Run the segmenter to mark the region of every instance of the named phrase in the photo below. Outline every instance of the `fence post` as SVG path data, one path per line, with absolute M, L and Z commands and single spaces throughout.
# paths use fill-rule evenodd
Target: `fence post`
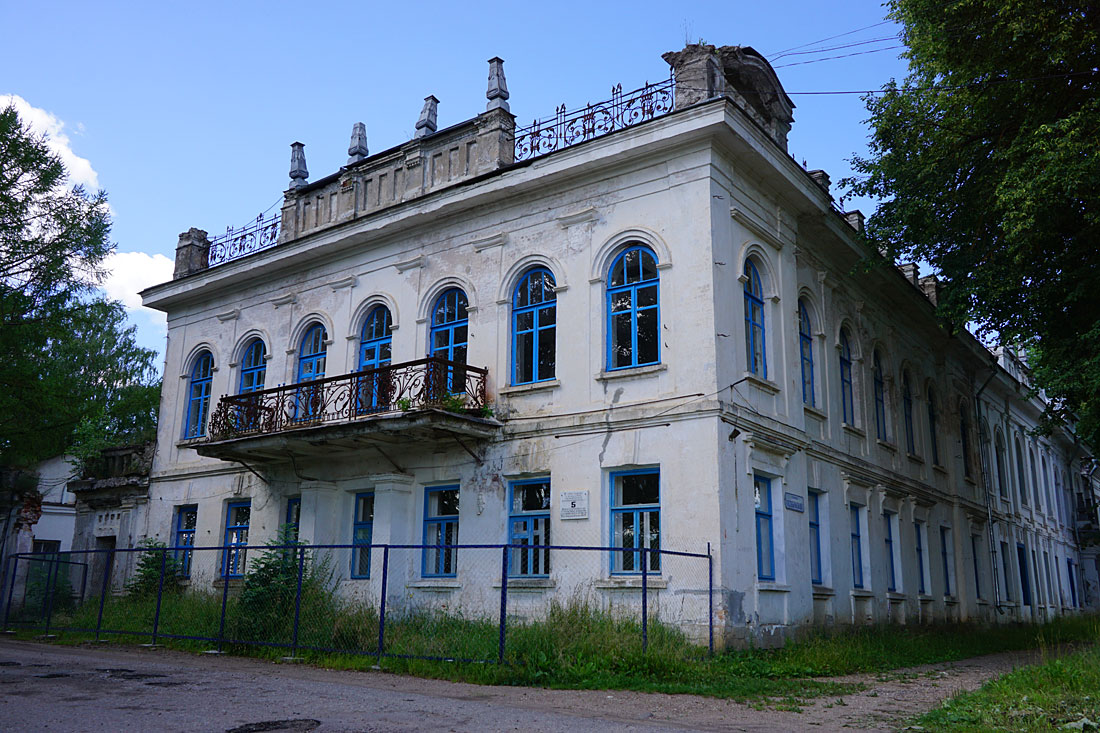
M 505 544 L 502 549 L 501 590 L 499 636 L 498 663 L 503 663 L 504 658 L 506 635 L 506 613 L 508 582 L 508 565 L 510 549 L 509 545 Z
M 379 665 L 384 652 L 384 641 L 388 572 L 389 545 L 383 547 L 383 560 L 381 586 L 381 592 L 379 616 L 379 628 L 377 648 L 377 654 Z
M 707 548 L 708 570 L 708 646 L 710 655 L 714 655 L 714 615 L 713 584 L 713 557 L 711 553 L 711 546 L 708 541 Z
M 223 651 L 224 634 L 229 583 L 228 576 L 223 575 L 222 579 L 223 585 L 223 589 L 220 616 L 218 639 L 218 653 Z
M 56 552 L 51 560 L 47 576 L 46 596 L 45 601 L 46 621 L 44 634 L 49 637 L 52 618 L 53 600 L 53 587 L 56 582 L 56 575 L 60 568 L 60 554 Z
M 293 630 L 292 651 L 292 656 L 297 657 L 299 632 L 300 611 L 304 562 L 305 547 L 299 548 L 299 558 L 297 574 L 297 585 L 295 603 L 295 610 Z
M 648 577 L 649 549 L 643 547 L 641 551 L 642 577 L 642 632 L 643 652 L 647 651 L 648 641 L 648 595 L 647 591 Z
M 107 554 L 100 597 L 97 619 L 95 640 L 99 643 L 103 616 L 105 600 L 108 590 L 115 552 L 112 548 Z
M 9 619 L 16 581 L 18 561 L 20 559 L 17 555 L 10 558 L 12 567 L 11 572 L 11 579 L 5 611 L 4 618 L 4 630 L 7 631 L 9 627 Z
M 52 577 L 54 565 L 53 558 L 50 558 L 47 564 L 47 576 L 44 589 L 44 594 L 42 602 L 41 616 L 47 616 L 50 610 Z M 28 582 L 30 575 L 30 570 L 28 570 Z
M 159 623 L 162 601 L 163 590 L 166 568 L 166 560 L 167 548 L 162 549 L 162 560 L 159 578 L 157 599 L 153 627 L 152 632 L 151 645 L 155 646 L 157 642 L 157 638 L 159 627 Z

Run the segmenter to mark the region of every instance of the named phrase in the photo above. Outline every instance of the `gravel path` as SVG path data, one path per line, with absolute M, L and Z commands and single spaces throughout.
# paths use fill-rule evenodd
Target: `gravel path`
M 925 711 L 957 691 L 974 689 L 990 678 L 1040 659 L 1037 652 L 1003 653 L 880 676 L 858 675 L 838 679 L 867 684 L 866 690 L 839 698 L 819 698 L 802 706 L 801 712 L 758 710 L 752 706 L 705 697 L 610 691 L 573 691 L 481 686 L 374 673 L 337 671 L 233 657 L 203 656 L 168 650 L 81 646 L 73 647 L 0 639 L 0 728 L 24 731 L 226 731 L 237 733 L 268 731 L 519 731 L 768 731 L 895 730 L 913 715 Z

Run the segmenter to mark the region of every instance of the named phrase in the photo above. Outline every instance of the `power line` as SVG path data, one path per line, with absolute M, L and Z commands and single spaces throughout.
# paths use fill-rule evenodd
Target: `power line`
M 906 47 L 902 44 L 891 46 L 882 48 L 867 50 L 840 55 L 816 59 L 773 66 L 773 68 L 783 68 L 791 66 L 817 63 L 826 61 L 879 52 Z
M 813 50 L 782 53 L 772 57 L 771 62 L 787 56 L 796 55 L 811 55 L 858 46 L 893 40 L 898 40 L 899 35 L 894 35 L 828 47 Z
M 880 22 L 850 31 L 821 39 L 807 43 L 788 48 L 771 55 L 775 57 L 785 54 L 798 49 L 804 48 L 838 38 L 850 35 L 893 22 L 892 20 L 885 20 Z

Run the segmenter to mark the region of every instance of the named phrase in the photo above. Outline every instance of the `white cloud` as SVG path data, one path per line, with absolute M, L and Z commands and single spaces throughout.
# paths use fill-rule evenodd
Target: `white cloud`
M 115 252 L 107 257 L 105 265 L 109 272 L 101 287 L 109 298 L 121 301 L 128 311 L 143 313 L 163 328 L 166 323 L 166 315 L 162 312 L 142 307 L 139 292 L 148 287 L 171 280 L 174 266 L 174 262 L 165 255 L 140 252 Z
M 66 123 L 48 111 L 33 106 L 19 95 L 0 95 L 0 109 L 13 105 L 23 123 L 35 133 L 45 136 L 47 145 L 61 160 L 68 172 L 70 182 L 74 185 L 82 184 L 92 192 L 99 190 L 98 175 L 88 159 L 78 156 L 72 151 L 70 138 L 66 133 Z M 78 122 L 75 133 L 81 134 L 84 126 Z

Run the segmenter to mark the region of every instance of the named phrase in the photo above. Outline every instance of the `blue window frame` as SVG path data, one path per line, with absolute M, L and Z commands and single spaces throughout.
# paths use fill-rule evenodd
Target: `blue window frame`
M 522 549 L 514 547 L 510 549 L 509 573 L 513 576 L 526 577 L 548 576 L 550 571 L 550 549 L 527 549 L 527 546 L 550 546 L 550 510 L 551 490 L 549 477 L 512 482 L 510 486 L 509 517 L 509 534 L 508 541 L 510 545 L 522 545 Z
M 290 529 L 290 534 L 294 541 L 297 541 L 299 537 L 301 509 L 301 496 L 289 498 L 287 502 L 287 510 L 285 519 L 285 523 Z
M 950 529 L 946 527 L 940 527 L 940 539 L 942 566 L 944 577 L 944 595 L 948 596 L 952 595 L 952 591 L 951 564 L 949 551 L 951 539 L 950 533 Z
M 929 387 L 927 393 L 927 410 L 928 416 L 929 442 L 932 460 L 934 465 L 941 465 L 938 447 L 937 429 L 937 413 L 935 393 L 932 387 Z
M 1000 544 L 1000 556 L 1002 568 L 1002 575 L 1004 580 L 1005 601 L 1013 601 L 1010 577 L 1010 559 L 1009 554 L 1010 552 L 1008 543 L 1002 541 Z
M 816 405 L 815 392 L 813 346 L 812 324 L 804 301 L 799 300 L 799 339 L 802 385 L 802 394 L 804 403 L 812 407 Z
M 896 579 L 896 573 L 894 549 L 894 519 L 897 514 L 887 511 L 883 511 L 884 527 L 884 537 L 888 571 L 888 583 L 887 590 L 893 592 L 897 590 Z
M 1017 481 L 1021 504 L 1025 506 L 1029 504 L 1025 475 L 1023 453 L 1019 437 L 1017 436 L 1014 440 L 1015 451 L 1016 455 Z
M 927 593 L 926 576 L 926 566 L 925 535 L 923 522 L 918 521 L 914 521 L 915 545 L 918 569 L 918 592 L 923 595 Z
M 971 534 L 971 544 L 975 589 L 975 598 L 983 598 L 980 579 L 980 560 L 979 556 L 980 548 L 980 539 L 978 535 Z
M 876 437 L 880 440 L 887 441 L 887 433 L 885 405 L 884 377 L 880 353 L 876 349 L 872 355 L 873 391 L 875 410 L 875 417 Z
M 1074 608 L 1078 608 L 1078 603 L 1076 581 L 1076 569 L 1074 561 L 1071 559 L 1067 558 L 1067 570 L 1068 578 L 1071 594 L 1071 601 Z
M 211 352 L 203 351 L 196 358 L 193 365 L 190 379 L 188 405 L 185 433 L 185 438 L 193 438 L 205 436 L 211 395 L 213 364 L 213 358 Z
M 240 395 L 263 390 L 266 378 L 266 352 L 264 342 L 258 338 L 251 341 L 245 349 L 243 354 L 239 389 Z
M 775 580 L 775 563 L 771 484 L 770 479 L 754 476 L 755 529 L 756 533 L 757 574 L 758 580 L 771 581 Z
M 371 548 L 373 533 L 374 505 L 375 496 L 373 492 L 356 493 L 355 500 L 355 512 L 353 520 L 352 543 L 355 546 L 352 551 L 351 578 L 370 578 Z
M 610 477 L 611 511 L 611 546 L 625 551 L 613 553 L 611 572 L 617 574 L 636 574 L 642 572 L 641 549 L 660 550 L 660 480 L 659 469 L 652 468 L 611 473 Z M 659 573 L 661 565 L 659 552 L 646 553 L 651 558 L 646 572 Z
M 1046 459 L 1044 455 L 1041 459 L 1041 472 L 1047 509 L 1047 513 L 1051 515 L 1055 515 L 1055 505 L 1052 499 L 1052 495 L 1050 489 L 1049 473 Z
M 1008 499 L 1008 487 L 1006 473 L 1005 446 L 1003 436 L 998 429 L 995 438 L 995 463 L 997 475 L 998 492 L 1001 498 Z
M 457 548 L 459 529 L 459 487 L 455 485 L 429 487 L 425 488 L 424 531 L 422 566 L 422 576 L 427 577 L 455 577 L 457 565 Z
M 306 384 L 296 391 L 295 419 L 307 419 L 320 416 L 325 410 L 323 388 L 319 385 L 309 385 L 308 383 L 325 378 L 327 354 L 327 332 L 322 324 L 314 324 L 308 328 L 301 341 L 298 360 L 297 383 Z
M 197 522 L 197 505 L 192 505 L 178 507 L 174 545 L 179 548 L 193 548 Z M 189 549 L 176 550 L 174 555 L 180 566 L 180 574 L 185 577 L 189 577 L 191 573 L 193 551 Z
M 842 419 L 845 424 L 855 425 L 852 371 L 852 352 L 847 330 L 842 328 L 839 339 L 839 357 L 841 392 Z
M 246 557 L 246 547 L 248 543 L 250 516 L 250 502 L 232 502 L 227 505 L 224 544 L 226 548 L 223 555 L 222 576 L 231 578 L 243 576 L 245 571 Z
M 518 385 L 548 380 L 555 378 L 556 362 L 556 285 L 552 273 L 543 267 L 528 272 L 517 285 L 513 295 L 512 310 L 512 344 L 513 366 L 512 384 Z
M 1030 447 L 1028 451 L 1029 456 L 1030 478 L 1034 500 L 1034 504 L 1036 511 L 1040 511 L 1042 505 L 1039 484 L 1037 477 L 1034 450 Z
M 821 554 L 820 500 L 821 496 L 819 492 L 809 491 L 808 498 L 809 539 L 811 582 L 818 585 L 823 583 L 822 561 Z
M 392 318 L 389 309 L 381 305 L 373 308 L 364 322 L 361 332 L 358 367 L 359 371 L 373 371 L 369 375 L 359 378 L 357 405 L 359 412 L 374 412 L 387 407 L 390 397 L 387 386 L 390 382 L 382 373 L 376 372 L 391 363 L 392 349 Z
M 1031 594 L 1027 564 L 1027 555 L 1025 547 L 1022 543 L 1017 543 L 1017 549 L 1018 563 L 1021 586 L 1022 604 L 1031 607 Z
M 656 259 L 651 250 L 643 246 L 631 246 L 618 255 L 609 269 L 607 293 L 608 330 L 607 349 L 607 370 L 627 368 L 660 363 L 660 323 L 659 278 Z
M 429 355 L 451 361 L 461 365 L 466 365 L 469 332 L 467 295 L 460 289 L 452 288 L 439 295 L 433 309 L 430 333 Z M 446 387 L 448 391 L 455 394 L 465 393 L 466 373 L 462 367 L 447 366 Z
M 904 431 L 906 448 L 907 452 L 912 455 L 916 453 L 915 444 L 914 419 L 913 412 L 913 397 L 910 377 L 907 371 L 902 377 L 902 398 Z
M 763 291 L 758 270 L 752 260 L 746 260 L 744 268 L 744 305 L 746 352 L 746 362 L 748 371 L 763 378 L 767 378 L 766 346 L 765 341 L 766 336 Z
M 864 587 L 863 566 L 861 520 L 860 514 L 862 509 L 861 505 L 851 504 L 850 508 L 851 558 L 852 566 L 853 588 L 861 589 Z
M 968 408 L 965 403 L 960 403 L 959 408 L 960 416 L 959 425 L 964 476 L 968 477 L 972 477 L 970 446 L 970 431 L 968 413 Z

